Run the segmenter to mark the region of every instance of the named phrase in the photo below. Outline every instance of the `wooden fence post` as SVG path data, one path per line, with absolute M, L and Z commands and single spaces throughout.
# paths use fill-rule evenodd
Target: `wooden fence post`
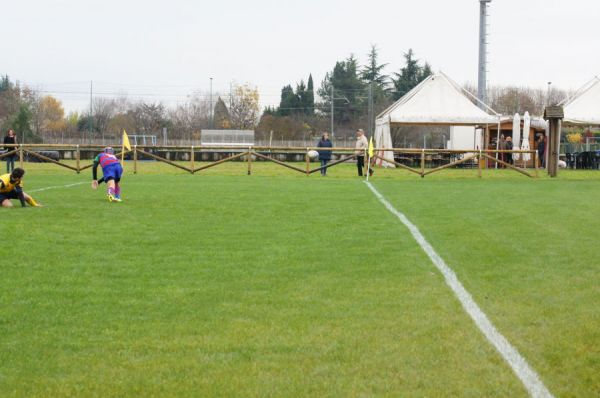
M 539 160 L 537 155 L 537 151 L 533 151 L 533 161 L 534 165 L 535 173 L 536 178 L 539 177 Z
M 478 167 L 478 177 L 481 178 L 482 176 L 482 160 L 483 162 L 482 156 L 482 152 L 483 151 L 479 150 L 479 154 L 477 159 Z
M 19 148 L 19 157 L 20 167 L 23 168 L 24 166 L 23 167 L 24 158 L 24 154 L 22 145 L 20 145 Z
M 251 175 L 252 169 L 252 146 L 248 147 L 247 164 L 248 168 L 247 173 L 249 175 Z
M 190 156 L 190 168 L 192 171 L 191 173 L 193 174 L 193 170 L 195 169 L 194 149 L 194 148 L 193 144 L 191 147 Z
M 425 161 L 425 149 L 422 149 L 421 156 L 421 175 L 422 179 L 424 177 Z
M 78 144 L 76 147 L 76 164 L 77 174 L 80 174 L 80 149 Z
M 305 157 L 306 167 L 306 175 L 309 176 L 310 174 L 310 160 L 309 153 L 309 149 L 307 146 L 306 151 Z
M 560 145 L 561 123 L 564 116 L 564 109 L 560 106 L 550 106 L 545 108 L 544 113 L 544 119 L 548 121 L 549 125 L 549 136 L 547 141 L 548 149 L 548 153 L 546 161 L 549 177 L 557 177 Z
M 134 145 L 134 151 L 133 155 L 134 159 L 134 174 L 137 174 L 138 158 L 137 149 L 137 145 Z

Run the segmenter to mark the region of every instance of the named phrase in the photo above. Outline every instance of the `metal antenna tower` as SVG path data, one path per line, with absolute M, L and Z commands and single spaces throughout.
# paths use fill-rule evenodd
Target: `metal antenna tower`
M 479 56 L 478 79 L 478 98 L 482 103 L 487 103 L 487 59 L 488 51 L 487 53 L 488 37 L 488 24 L 487 19 L 489 15 L 488 12 L 488 4 L 493 0 L 479 0 L 480 4 L 480 17 L 479 40 Z

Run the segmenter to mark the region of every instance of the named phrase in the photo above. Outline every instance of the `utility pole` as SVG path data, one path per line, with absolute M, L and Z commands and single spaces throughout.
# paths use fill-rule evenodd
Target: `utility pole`
M 331 96 L 330 100 L 331 104 L 331 133 L 332 143 L 334 140 L 334 88 L 332 84 L 331 89 Z
M 88 138 L 89 140 L 90 145 L 91 143 L 92 138 L 93 122 L 93 81 L 90 81 L 90 108 L 88 124 L 89 128 L 89 133 L 88 131 L 89 136 Z
M 487 20 L 488 14 L 487 10 L 488 8 L 488 4 L 493 0 L 479 0 L 480 4 L 480 16 L 479 39 L 479 56 L 478 79 L 478 98 L 482 103 L 487 103 L 487 56 L 488 34 L 487 28 L 488 28 Z M 484 105 L 480 103 L 479 106 L 484 110 Z
M 213 79 L 214 78 L 210 77 L 210 127 L 213 128 L 214 128 L 214 121 L 213 108 L 212 89 Z

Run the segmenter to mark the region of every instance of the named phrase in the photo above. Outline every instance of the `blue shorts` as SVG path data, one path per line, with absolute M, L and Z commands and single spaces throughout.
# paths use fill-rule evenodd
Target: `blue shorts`
M 123 170 L 121 165 L 119 164 L 121 163 L 113 163 L 104 168 L 103 169 L 103 178 L 106 183 L 110 180 L 114 180 L 118 183 L 120 181 Z
M 4 193 L 0 193 L 0 204 L 5 200 L 15 199 L 19 199 L 19 196 L 16 190 L 13 189 L 13 190 Z

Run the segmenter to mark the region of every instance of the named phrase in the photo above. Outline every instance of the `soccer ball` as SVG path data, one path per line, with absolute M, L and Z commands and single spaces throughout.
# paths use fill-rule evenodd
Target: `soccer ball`
M 308 150 L 308 157 L 312 160 L 314 160 L 318 158 L 319 154 L 318 152 L 314 150 L 310 150 L 309 152 Z

